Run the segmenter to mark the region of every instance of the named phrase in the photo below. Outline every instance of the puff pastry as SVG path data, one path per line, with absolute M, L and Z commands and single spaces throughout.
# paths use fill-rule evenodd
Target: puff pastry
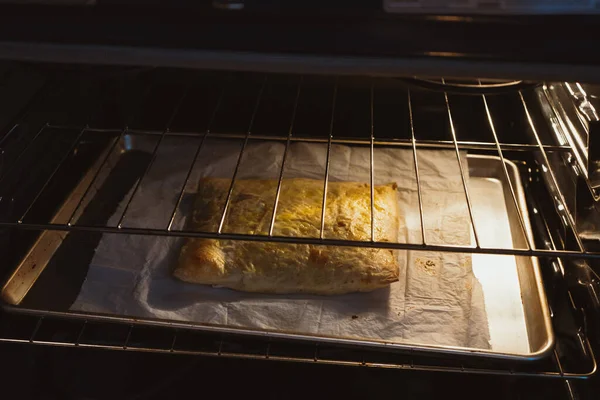
M 222 286 L 241 291 L 271 293 L 308 293 L 324 295 L 370 291 L 398 280 L 399 269 L 396 251 L 384 249 L 247 241 L 200 239 L 187 239 L 181 250 L 178 266 L 173 270 L 176 277 L 187 282 Z M 323 234 L 325 238 L 355 240 L 371 240 L 371 193 L 369 184 L 352 182 L 328 182 Z M 273 232 L 277 236 L 306 237 L 320 237 L 323 190 L 323 181 L 308 179 L 283 179 L 281 187 Z M 256 235 L 268 235 L 277 188 L 277 180 L 240 180 L 235 183 L 222 232 Z M 217 230 L 230 184 L 230 179 L 205 178 L 200 180 L 191 225 L 194 230 L 212 232 Z M 374 235 L 376 241 L 397 241 L 399 220 L 396 184 L 374 186 Z

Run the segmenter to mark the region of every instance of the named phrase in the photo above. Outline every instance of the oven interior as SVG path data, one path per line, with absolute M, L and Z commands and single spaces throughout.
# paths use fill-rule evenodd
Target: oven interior
M 548 386 L 577 399 L 578 386 L 595 375 L 599 315 L 596 212 L 597 191 L 594 134 L 598 119 L 594 86 L 575 83 L 356 76 L 308 75 L 134 67 L 108 67 L 5 63 L 0 70 L 0 127 L 0 224 L 4 311 L 0 320 L 0 340 L 20 343 L 267 360 L 547 380 Z M 386 247 L 400 250 L 469 253 L 476 257 L 512 257 L 516 260 L 530 348 L 518 357 L 481 353 L 477 358 L 451 348 L 438 353 L 416 346 L 367 345 L 358 342 L 251 332 L 151 318 L 141 319 L 99 311 L 69 312 L 88 277 L 88 269 L 104 234 L 119 237 L 189 237 L 346 246 Z M 362 148 L 369 156 L 371 178 L 378 153 L 390 148 L 406 150 L 419 184 L 419 155 L 426 151 L 445 150 L 456 161 L 473 243 L 446 245 L 424 240 L 390 244 L 372 241 L 354 242 L 323 238 L 291 238 L 223 232 L 190 232 L 181 221 L 181 205 L 189 201 L 188 186 L 195 178 L 195 164 L 204 157 L 223 155 L 209 149 L 212 142 L 227 143 L 232 152 L 230 197 L 236 177 L 244 175 L 254 145 L 275 144 L 284 154 L 295 145 L 319 145 L 325 154 L 324 185 L 335 146 Z M 151 216 L 152 194 L 143 184 L 175 161 L 169 147 L 177 144 L 182 150 L 178 155 L 187 166 L 170 201 L 170 210 L 153 219 L 132 211 L 141 197 Z M 481 232 L 499 229 L 478 210 L 486 204 L 486 191 L 465 181 L 465 176 L 482 177 L 481 185 L 503 185 L 504 191 L 494 192 L 506 205 L 512 242 L 500 242 Z M 423 202 L 419 188 L 418 205 L 423 223 Z M 284 178 L 283 160 L 279 179 Z

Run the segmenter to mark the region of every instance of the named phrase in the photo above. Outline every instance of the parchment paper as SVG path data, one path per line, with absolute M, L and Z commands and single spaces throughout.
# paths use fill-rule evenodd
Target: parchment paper
M 98 247 L 86 280 L 72 309 L 78 310 L 167 319 L 333 336 L 435 345 L 446 345 L 486 349 L 490 348 L 488 326 L 481 287 L 472 271 L 470 254 L 399 251 L 400 280 L 385 288 L 366 293 L 331 296 L 250 294 L 182 282 L 170 276 L 184 239 L 163 237 L 105 234 Z M 470 244 L 472 235 L 456 154 L 451 151 L 418 150 L 418 157 L 423 203 L 425 234 L 428 243 Z M 153 166 L 141 185 L 126 214 L 124 225 L 163 228 L 167 225 L 198 143 L 182 139 L 166 138 Z M 412 151 L 408 149 L 375 147 L 374 177 L 375 185 L 396 181 L 399 187 L 399 207 L 406 222 L 406 232 L 400 232 L 400 242 L 421 243 L 419 207 Z M 232 177 L 242 141 L 235 145 L 215 139 L 207 139 L 195 164 L 173 228 L 184 227 L 192 205 L 198 180 L 201 176 Z M 285 147 L 285 142 L 254 142 L 247 145 L 236 179 L 278 178 Z M 370 148 L 332 145 L 329 179 L 333 181 L 370 181 Z M 286 159 L 284 178 L 300 177 L 324 179 L 327 145 L 322 143 L 296 143 L 292 142 Z M 123 209 L 123 203 L 110 222 L 115 224 Z M 462 164 L 467 167 L 466 154 L 462 154 Z

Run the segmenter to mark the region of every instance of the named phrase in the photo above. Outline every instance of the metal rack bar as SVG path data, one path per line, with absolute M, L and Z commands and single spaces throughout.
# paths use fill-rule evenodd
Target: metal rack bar
M 166 134 L 167 131 L 165 130 L 155 145 L 152 153 L 150 161 L 144 170 L 142 174 L 135 184 L 132 193 L 129 197 L 124 208 L 124 209 L 119 218 L 117 225 L 118 228 L 121 228 L 125 217 L 128 210 L 132 201 L 140 186 L 143 180 L 148 173 L 152 166 L 156 157 L 159 147 Z
M 564 376 L 564 371 L 558 354 L 556 349 L 553 349 L 552 355 L 552 359 L 557 368 L 558 372 L 561 375 L 559 376 Z
M 554 349 L 553 352 L 553 361 L 555 364 L 561 377 L 564 377 L 564 370 L 556 349 Z M 572 387 L 571 382 L 569 379 L 564 379 L 564 381 L 568 395 L 569 395 L 569 399 L 575 399 L 575 395 Z
M 217 232 L 221 234 L 224 223 L 230 202 L 235 182 L 244 153 L 249 139 L 256 114 L 258 110 L 264 89 L 267 79 L 266 75 L 259 91 L 249 124 L 247 132 L 245 136 L 244 140 L 235 168 L 230 185 L 224 207 L 221 216 Z
M 26 146 L 19 154 L 15 160 L 6 172 L 2 174 L 0 180 L 0 185 L 4 181 L 7 176 L 9 176 L 20 160 L 29 150 L 32 146 L 36 140 L 45 129 L 51 127 L 47 123 L 42 126 L 32 139 Z
M 334 122 L 336 101 L 337 95 L 337 80 L 333 92 L 332 108 L 329 134 L 327 148 L 326 160 L 323 192 L 322 207 L 321 219 L 320 234 L 319 236 L 322 241 L 324 233 L 325 218 L 326 208 L 327 192 L 329 176 L 329 172 L 331 151 L 332 143 Z
M 119 128 L 102 128 L 88 127 L 86 132 L 93 133 L 113 133 L 118 134 L 124 129 Z M 49 129 L 64 130 L 76 130 L 81 128 L 74 125 L 63 125 L 47 123 L 45 126 Z M 149 135 L 156 134 L 160 135 L 162 132 L 162 130 L 158 131 L 149 130 L 145 131 L 141 131 L 136 129 L 130 129 L 126 123 L 125 125 L 129 132 L 134 133 L 144 132 Z
M 494 123 L 492 117 L 487 101 L 486 96 L 482 95 L 483 102 L 486 113 L 490 127 L 492 133 L 497 146 L 497 150 L 500 158 L 503 171 L 504 175 L 509 186 L 510 191 L 513 203 L 517 211 L 520 209 L 514 189 L 513 184 L 511 180 L 507 169 L 503 152 L 500 146 Z M 518 217 L 523 236 L 526 241 L 528 250 L 534 248 L 529 237 L 526 233 L 526 229 L 524 220 L 523 216 L 521 212 L 517 212 Z
M 201 140 L 195 152 L 193 159 L 187 172 L 184 180 L 183 185 L 179 194 L 174 208 L 169 219 L 167 226 L 167 231 L 171 231 L 173 223 L 175 219 L 176 215 L 184 196 L 186 188 L 199 155 L 203 147 L 205 140 L 208 137 L 209 133 L 208 130 L 205 135 L 203 135 Z
M 269 359 L 270 355 L 271 343 L 270 340 L 267 344 L 265 351 L 265 359 Z
M 79 346 L 81 339 L 84 333 L 85 329 L 87 325 L 87 320 L 84 320 L 83 324 L 78 334 L 74 343 L 75 346 Z
M 127 131 L 126 127 L 114 141 L 114 142 L 110 147 L 102 161 L 99 167 L 96 171 L 90 183 L 84 192 L 84 193 L 78 202 L 73 212 L 68 220 L 67 225 L 72 225 L 72 222 L 80 207 L 86 197 L 93 186 L 104 167 L 110 156 Z
M 559 186 L 553 171 L 550 167 L 550 164 L 547 155 L 535 126 L 527 105 L 521 91 L 519 91 L 519 95 L 527 118 L 528 122 L 540 151 L 544 164 L 545 172 L 548 171 L 551 181 L 555 188 Z M 565 213 L 569 227 L 571 230 L 576 241 L 577 245 L 581 252 L 585 252 L 585 248 L 578 234 L 577 235 L 576 225 L 570 212 L 566 207 L 566 202 L 562 193 L 557 190 L 557 194 L 561 203 L 565 209 Z
M 221 336 L 218 347 L 217 355 L 220 356 L 222 355 L 223 339 L 223 337 Z
M 439 244 L 427 244 L 378 242 L 320 238 L 258 235 L 230 233 L 205 232 L 186 230 L 175 230 L 167 231 L 163 229 L 127 227 L 106 227 L 85 225 L 45 224 L 30 223 L 20 224 L 13 222 L 0 222 L 0 227 L 18 227 L 29 230 L 80 231 L 142 235 L 173 237 L 184 237 L 229 240 L 240 240 L 260 242 L 270 242 L 296 244 L 308 244 L 330 246 L 361 247 L 400 250 L 433 251 L 462 253 L 509 255 L 536 257 L 547 257 L 551 256 L 593 259 L 600 259 L 600 252 L 585 252 L 569 250 L 523 249 L 485 247 L 479 248 L 467 246 Z
M 375 243 L 375 224 L 374 201 L 374 136 L 374 88 L 372 83 L 370 90 L 370 198 L 371 220 L 371 241 Z
M 412 103 L 411 99 L 410 90 L 407 91 L 408 99 L 408 105 L 410 126 L 412 147 L 413 160 L 415 171 L 417 190 L 420 223 L 422 243 L 424 245 L 426 244 L 425 231 L 424 221 L 423 204 L 421 188 L 420 175 L 419 171 L 416 144 L 414 130 L 414 125 L 412 107 Z
M 460 151 L 458 146 L 456 133 L 455 129 L 449 104 L 448 96 L 446 92 L 444 92 L 445 101 L 450 125 L 450 131 L 453 139 L 454 147 L 459 168 L 461 179 L 462 184 L 465 195 L 468 211 L 472 227 L 477 248 L 481 247 L 476 227 L 472 205 L 471 199 L 469 193 L 468 187 L 467 187 L 464 169 L 461 159 L 460 155 Z
M 128 333 L 127 334 L 125 340 L 122 345 L 122 349 L 125 350 L 128 348 L 128 344 L 130 340 L 134 325 L 132 323 L 129 327 Z
M 277 186 L 272 215 L 270 221 L 268 233 L 269 236 L 272 236 L 275 222 L 276 216 L 280 195 L 284 171 L 289 150 L 290 142 L 292 137 L 295 120 L 301 91 L 302 83 L 302 78 L 301 76 L 298 86 L 295 100 L 291 118 L 290 126 L 284 152 L 282 159 L 281 169 L 280 169 Z
M 211 127 L 218 110 L 222 102 L 223 97 L 225 89 L 226 88 L 222 88 L 221 90 L 214 109 L 208 122 L 207 127 L 205 132 L 202 136 L 201 140 L 197 148 L 191 164 L 187 172 L 183 185 L 179 194 L 177 198 L 177 201 L 168 223 L 167 227 L 167 231 L 171 231 L 173 223 L 175 219 L 178 210 L 184 197 L 185 191 L 192 173 L 205 142 L 206 138 L 209 136 Z
M 268 234 L 270 236 L 272 236 L 276 217 L 277 210 L 279 202 L 280 195 L 283 177 L 287 156 L 289 149 L 290 142 L 289 139 L 286 143 L 282 160 L 282 164 L 279 175 L 276 191 L 272 214 L 269 225 Z M 291 129 L 290 134 L 291 136 Z
M 491 142 L 461 141 L 456 140 L 461 149 L 468 150 L 477 150 L 495 152 L 497 148 L 495 143 Z M 454 149 L 454 141 L 439 140 L 417 139 L 416 144 L 417 148 L 444 149 Z M 529 144 L 509 143 L 501 142 L 500 145 L 504 151 L 510 151 L 529 152 L 540 148 L 537 144 Z M 375 139 L 374 144 L 378 146 L 403 147 L 412 147 L 412 140 L 399 138 L 386 140 Z M 370 139 L 353 138 L 339 138 L 332 138 L 332 144 L 351 144 L 368 146 L 370 143 Z M 294 142 L 317 143 L 328 143 L 328 138 L 293 136 L 290 141 Z M 211 134 L 218 138 L 233 139 L 245 139 L 246 133 L 219 132 L 211 131 Z M 253 134 L 249 139 L 287 142 L 288 136 L 266 135 Z M 548 151 L 559 152 L 563 152 L 567 153 L 573 151 L 569 146 L 547 145 L 542 146 Z M 183 132 L 169 131 L 169 137 L 180 137 L 201 136 L 205 133 L 191 132 Z M 163 131 L 129 129 L 130 133 L 138 135 L 153 135 L 160 136 Z M 87 132 L 112 132 L 119 133 L 120 129 L 99 129 L 89 128 Z M 56 128 L 52 124 L 48 128 Z
M 169 352 L 173 353 L 174 351 L 175 346 L 177 338 L 177 334 L 178 332 L 176 328 L 173 333 L 173 337 L 172 339 L 170 349 L 169 347 Z
M 149 172 L 156 159 L 159 147 L 164 139 L 169 130 L 169 126 L 177 114 L 178 110 L 187 94 L 188 89 L 183 92 L 183 93 L 180 97 L 166 125 L 166 127 L 160 136 L 153 150 L 150 161 L 146 167 L 143 173 L 137 181 L 120 217 L 117 224 L 117 228 L 121 228 L 125 217 L 130 206 L 142 182 Z
M 21 224 L 26 216 L 39 198 L 53 178 L 61 167 L 71 154 L 79 142 L 79 141 L 82 136 L 86 131 L 86 128 L 83 128 L 77 136 L 72 144 L 69 149 L 61 159 L 61 160 L 58 164 L 53 170 L 49 177 L 45 182 L 41 189 L 38 192 L 31 203 L 29 205 L 24 213 L 17 222 Z
M 0 154 L 3 154 L 3 149 L 2 147 L 7 140 L 11 137 L 20 125 L 19 123 L 15 123 L 10 130 L 0 138 Z

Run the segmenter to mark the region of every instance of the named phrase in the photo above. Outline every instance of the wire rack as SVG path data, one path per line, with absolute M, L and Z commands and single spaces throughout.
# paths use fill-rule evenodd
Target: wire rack
M 580 341 L 584 367 L 580 366 L 571 372 L 563 366 L 564 360 L 555 349 L 550 357 L 533 365 L 512 362 L 497 362 L 470 360 L 457 357 L 429 357 L 409 351 L 402 353 L 377 352 L 355 348 L 342 347 L 320 343 L 280 341 L 264 335 L 254 337 L 195 330 L 185 323 L 169 323 L 157 321 L 132 322 L 123 318 L 70 313 L 68 320 L 60 313 L 46 312 L 44 316 L 38 316 L 26 310 L 19 310 L 19 314 L 4 314 L 0 320 L 1 342 L 132 351 L 211 356 L 327 364 L 360 367 L 372 367 L 435 372 L 563 379 L 586 379 L 596 374 L 597 366 L 594 353 L 589 341 L 582 335 Z
M 144 93 L 144 114 L 149 120 L 125 118 L 110 126 L 98 125 L 94 116 L 76 125 L 70 115 L 62 120 L 42 114 L 37 117 L 38 127 L 2 167 L 0 178 L 2 216 L 0 227 L 49 231 L 78 231 L 312 244 L 529 256 L 595 258 L 600 254 L 586 250 L 577 233 L 572 213 L 562 191 L 550 192 L 551 208 L 563 225 L 565 233 L 557 240 L 533 240 L 525 234 L 526 216 L 519 211 L 518 218 L 526 243 L 525 248 L 483 246 L 480 242 L 467 181 L 467 167 L 460 156 L 463 151 L 470 151 L 494 155 L 500 158 L 515 210 L 521 209 L 504 160 L 526 158 L 536 162 L 539 174 L 552 185 L 557 186 L 557 175 L 549 160 L 552 155 L 569 154 L 573 149 L 553 141 L 531 93 L 521 91 L 492 95 L 470 96 L 466 106 L 462 97 L 443 92 L 427 94 L 402 85 L 374 80 L 368 85 L 356 86 L 353 80 L 328 78 L 315 84 L 314 78 L 263 76 L 240 88 L 238 80 L 211 79 L 207 82 L 179 85 L 173 92 L 150 86 Z M 444 245 L 429 243 L 423 233 L 421 243 L 393 243 L 376 241 L 372 229 L 370 240 L 354 241 L 324 238 L 322 228 L 319 237 L 286 237 L 272 234 L 288 150 L 295 143 L 319 143 L 326 147 L 327 159 L 323 179 L 323 206 L 326 202 L 332 146 L 338 144 L 361 146 L 369 149 L 371 208 L 373 203 L 375 149 L 383 147 L 405 148 L 411 150 L 418 193 L 420 225 L 424 233 L 424 216 L 419 159 L 420 149 L 447 149 L 455 155 L 475 245 Z M 308 342 L 282 343 L 264 333 L 254 336 L 217 332 L 185 324 L 73 313 L 44 312 L 18 307 L 4 306 L 9 312 L 0 317 L 0 341 L 72 347 L 82 347 L 300 362 L 427 371 L 564 379 L 569 388 L 572 380 L 585 379 L 595 374 L 597 367 L 592 347 L 583 328 L 578 337 L 580 358 L 586 360 L 584 368 L 563 365 L 565 361 L 557 345 L 549 358 L 525 365 L 511 362 L 452 358 L 429 358 L 411 351 L 387 353 Z M 223 232 L 223 225 L 246 150 L 251 142 L 274 141 L 285 145 L 268 233 L 262 236 Z M 240 148 L 218 228 L 211 233 L 176 228 L 177 213 L 203 149 L 211 138 L 239 143 Z M 127 212 L 160 155 L 163 144 L 173 138 L 194 138 L 197 142 L 175 204 L 164 227 L 135 226 L 127 218 Z M 130 134 L 154 138 L 148 161 L 137 177 L 115 225 L 85 224 L 81 216 L 86 201 L 114 152 Z M 48 193 L 70 168 L 69 159 L 82 150 L 91 136 L 103 138 L 104 144 L 90 165 L 86 175 L 75 180 L 77 197 L 58 219 L 55 212 L 38 213 L 37 209 L 45 205 Z M 36 152 L 45 137 L 62 142 L 64 149 L 44 172 L 26 203 L 14 204 L 11 189 L 17 188 L 29 159 L 41 156 Z M 29 121 L 23 119 L 0 140 L 0 148 L 15 138 Z M 507 125 L 499 103 L 512 103 L 511 114 L 516 121 Z M 325 210 L 322 206 L 321 227 L 325 218 Z M 165 110 L 164 103 L 172 104 L 172 108 Z M 476 129 L 469 123 L 478 120 Z M 572 312 L 581 311 L 573 305 Z M 436 106 L 430 104 L 435 96 Z
M 477 106 L 486 122 L 486 133 L 477 140 L 459 140 L 460 135 L 468 131 L 457 126 L 457 110 L 464 110 L 464 106 L 453 108 L 453 102 L 463 102 L 463 98 L 443 93 L 439 94 L 437 110 L 444 131 L 436 139 L 429 138 L 431 132 L 420 132 L 415 113 L 420 110 L 410 89 L 396 89 L 394 95 L 403 98 L 396 107 L 405 106 L 391 111 L 406 121 L 401 133 L 377 136 L 378 97 L 379 89 L 375 84 L 361 90 L 363 110 L 353 110 L 366 116 L 363 130 L 350 137 L 337 133 L 336 125 L 347 127 L 343 119 L 349 115 L 338 112 L 341 84 L 333 81 L 328 101 L 328 129 L 322 136 L 297 134 L 299 124 L 305 127 L 307 117 L 303 100 L 303 81 L 299 78 L 293 87 L 287 82 L 289 110 L 287 127 L 276 133 L 262 134 L 254 128 L 265 119 L 264 114 L 272 111 L 262 106 L 270 81 L 266 77 L 252 88 L 253 92 L 244 93 L 246 102 L 243 109 L 230 109 L 243 106 L 229 99 L 231 88 L 226 85 L 213 93 L 213 105 L 206 128 L 200 132 L 178 131 L 176 124 L 180 108 L 190 109 L 189 87 L 173 101 L 174 107 L 163 130 L 139 129 L 129 126 L 122 129 L 106 129 L 48 124 L 43 125 L 11 165 L 5 167 L 0 179 L 0 186 L 19 172 L 19 161 L 25 158 L 43 136 L 68 130 L 71 141 L 63 158 L 48 171 L 47 178 L 26 206 L 12 207 L 12 214 L 0 222 L 0 227 L 70 231 L 78 230 L 117 233 L 276 242 L 289 243 L 475 253 L 502 254 L 523 256 L 600 257 L 600 253 L 587 251 L 577 233 L 573 215 L 562 192 L 554 191 L 552 201 L 572 239 L 561 249 L 540 248 L 528 238 L 524 248 L 487 246 L 481 245 L 474 217 L 472 201 L 467 183 L 467 168 L 460 156 L 462 151 L 475 151 L 496 154 L 503 162 L 504 173 L 509 183 L 513 206 L 521 210 L 504 162 L 507 158 L 506 153 L 524 152 L 534 156 L 538 162 L 541 175 L 557 188 L 557 176 L 549 160 L 549 154 L 570 153 L 571 147 L 549 143 L 542 133 L 543 123 L 534 119 L 534 107 L 523 92 L 509 93 L 531 137 L 516 143 L 503 141 L 497 125 L 492 95 L 471 96 L 472 106 Z M 323 181 L 323 206 L 326 201 L 332 145 L 341 144 L 369 147 L 370 151 L 370 173 L 371 211 L 374 197 L 374 149 L 384 147 L 398 147 L 412 149 L 417 186 L 422 237 L 421 243 L 396 243 L 376 241 L 372 231 L 370 240 L 341 240 L 323 237 L 323 228 L 318 237 L 288 237 L 273 234 L 280 189 L 290 145 L 298 142 L 321 143 L 327 148 L 327 158 Z M 84 199 L 93 186 L 104 165 L 96 165 L 95 173 L 70 216 L 64 221 L 42 220 L 30 217 L 48 187 L 64 170 L 64 163 L 79 147 L 86 137 L 95 134 L 102 135 L 111 134 L 115 135 L 104 158 L 105 162 L 121 140 L 131 134 L 157 137 L 149 162 L 137 181 L 115 226 L 86 225 L 78 221 Z M 424 232 L 424 214 L 419 163 L 419 149 L 450 149 L 455 155 L 475 245 L 448 245 L 428 242 Z M 244 156 L 250 142 L 268 141 L 286 143 L 268 234 L 237 234 L 223 231 L 223 226 Z M 234 142 L 242 141 L 218 228 L 214 231 L 206 232 L 173 228 L 178 209 L 190 181 L 194 167 L 206 143 L 211 137 Z M 199 142 L 169 221 L 161 228 L 144 226 L 143 222 L 137 221 L 133 225 L 126 220 L 129 207 L 160 153 L 164 138 L 197 137 Z M 246 115 L 247 120 L 233 128 L 215 126 L 217 122 L 225 122 L 232 113 Z M 518 220 L 525 237 L 525 218 L 519 210 Z M 325 219 L 325 207 L 321 208 L 321 227 Z M 10 201 L 9 196 L 3 196 L 0 203 Z M 479 139 L 487 135 L 492 140 L 486 141 Z

